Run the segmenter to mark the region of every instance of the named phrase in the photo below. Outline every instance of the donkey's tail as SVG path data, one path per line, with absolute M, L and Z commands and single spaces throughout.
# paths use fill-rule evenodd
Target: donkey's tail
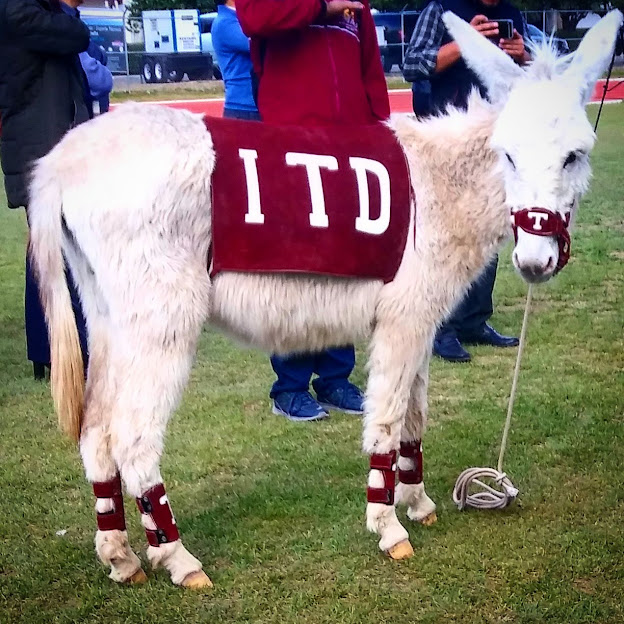
M 75 440 L 79 441 L 82 419 L 85 381 L 81 347 L 65 274 L 65 264 L 62 249 L 63 233 L 62 210 L 62 189 L 59 181 L 63 174 L 55 168 L 54 152 L 40 161 L 36 165 L 30 189 L 31 197 L 28 212 L 30 232 L 29 252 L 38 281 L 40 294 L 48 326 L 51 350 L 51 387 L 53 400 L 61 429 Z

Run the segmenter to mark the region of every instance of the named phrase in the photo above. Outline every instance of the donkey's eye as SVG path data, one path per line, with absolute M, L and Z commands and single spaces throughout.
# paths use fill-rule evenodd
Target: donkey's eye
M 505 155 L 508 161 L 514 169 L 516 168 L 513 160 L 509 154 L 507 153 L 505 153 Z
M 563 167 L 565 168 L 570 165 L 577 161 L 577 153 L 575 152 L 570 152 L 567 157 L 564 163 Z

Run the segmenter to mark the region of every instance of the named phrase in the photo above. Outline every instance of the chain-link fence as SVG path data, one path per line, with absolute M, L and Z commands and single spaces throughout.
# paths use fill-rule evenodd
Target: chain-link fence
M 556 41 L 566 42 L 568 51 L 574 51 L 588 28 L 595 24 L 601 17 L 605 15 L 606 11 L 568 10 L 547 10 L 543 11 L 532 11 L 522 12 L 529 28 L 529 35 L 536 32 L 530 27 L 536 28 L 549 37 L 553 36 Z M 560 44 L 559 49 L 566 48 Z
M 552 37 L 554 44 L 561 53 L 567 53 L 575 50 L 587 29 L 597 22 L 604 15 L 606 11 L 570 10 L 523 11 L 527 26 L 525 37 L 539 44 L 543 39 Z M 374 16 L 379 44 L 385 71 L 398 70 L 402 65 L 406 50 L 412 35 L 419 13 L 414 11 L 405 11 L 394 13 L 375 13 Z
M 143 20 L 131 17 L 127 10 L 85 9 L 81 14 L 91 31 L 92 39 L 107 51 L 109 59 L 109 67 L 114 74 L 135 77 L 136 82 L 178 82 L 186 76 L 191 80 L 221 78 L 220 70 L 214 56 L 210 33 L 215 12 L 199 16 L 200 39 L 201 53 L 168 53 L 159 51 L 158 42 L 148 41 L 149 54 L 147 51 Z M 584 33 L 604 15 L 604 11 L 571 10 L 542 10 L 523 12 L 527 25 L 526 37 L 537 43 L 544 39 L 552 36 L 555 44 L 562 53 L 575 50 Z M 412 34 L 419 14 L 416 10 L 391 13 L 374 12 L 376 31 L 385 73 L 400 70 Z

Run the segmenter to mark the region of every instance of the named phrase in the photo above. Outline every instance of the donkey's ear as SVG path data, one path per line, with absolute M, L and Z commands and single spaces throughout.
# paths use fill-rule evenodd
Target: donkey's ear
M 564 80 L 572 82 L 579 91 L 581 100 L 584 105 L 590 100 L 596 82 L 608 68 L 613 55 L 618 31 L 622 24 L 623 14 L 618 10 L 612 10 L 587 32 L 573 56 L 572 61 L 563 75 Z
M 495 102 L 504 100 L 515 82 L 523 75 L 523 71 L 508 55 L 478 32 L 469 24 L 448 10 L 443 16 L 444 23 L 451 36 L 459 46 L 462 57 L 467 64 L 477 75 L 487 90 L 491 101 Z

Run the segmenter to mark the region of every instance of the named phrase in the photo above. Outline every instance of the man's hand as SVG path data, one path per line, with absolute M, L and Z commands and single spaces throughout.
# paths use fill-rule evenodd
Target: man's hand
M 353 13 L 361 11 L 365 6 L 360 2 L 355 2 L 348 0 L 331 0 L 326 3 L 327 8 L 326 15 L 328 17 L 334 17 L 342 15 L 346 12 Z
M 521 63 L 525 61 L 525 48 L 524 41 L 521 35 L 514 28 L 514 33 L 512 39 L 500 39 L 499 43 L 499 47 L 517 62 Z
M 494 21 L 490 21 L 486 16 L 482 15 L 477 15 L 470 21 L 470 25 L 481 34 L 487 38 L 497 37 L 499 33 L 498 23 Z
M 514 28 L 514 33 L 512 39 L 500 39 L 498 44 L 500 48 L 518 63 L 523 63 L 529 60 L 525 50 L 524 41 L 521 35 Z M 494 39 L 499 35 L 498 25 L 496 21 L 489 21 L 487 17 L 483 15 L 477 15 L 471 20 L 470 25 L 481 34 L 487 38 Z

